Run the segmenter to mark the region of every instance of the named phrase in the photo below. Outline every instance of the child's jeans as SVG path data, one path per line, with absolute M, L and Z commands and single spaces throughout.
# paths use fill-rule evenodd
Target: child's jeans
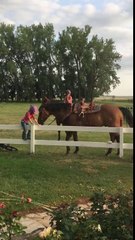
M 22 135 L 22 139 L 25 140 L 30 139 L 30 130 L 28 130 L 29 123 L 27 123 L 23 121 L 21 121 L 21 125 L 23 129 Z

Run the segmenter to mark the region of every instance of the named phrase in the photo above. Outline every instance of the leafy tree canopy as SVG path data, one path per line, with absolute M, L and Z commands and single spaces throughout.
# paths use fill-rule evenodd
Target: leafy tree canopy
M 119 62 L 122 56 L 117 52 L 113 39 L 99 39 L 97 35 L 91 37 L 91 26 L 87 25 L 82 28 L 80 28 L 73 26 L 68 27 L 59 34 L 56 39 L 53 25 L 49 23 L 45 25 L 39 24 L 38 25 L 24 26 L 20 25 L 15 29 L 15 25 L 7 25 L 4 23 L 0 23 L 0 93 L 0 101 L 7 101 L 11 100 L 20 101 L 39 101 L 46 95 L 52 98 L 56 97 L 63 98 L 66 89 L 71 89 L 74 100 L 84 97 L 88 100 L 91 100 L 95 97 L 107 94 L 120 83 L 117 72 L 120 68 Z

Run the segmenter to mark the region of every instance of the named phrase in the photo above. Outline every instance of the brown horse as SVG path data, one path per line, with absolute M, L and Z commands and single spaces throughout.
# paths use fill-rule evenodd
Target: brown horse
M 65 126 L 99 126 L 118 127 L 122 127 L 123 125 L 123 114 L 122 112 L 124 108 L 120 110 L 119 107 L 109 104 L 103 104 L 98 111 L 94 111 L 86 113 L 83 115 L 81 115 L 77 113 L 71 112 L 71 106 L 72 105 L 61 102 L 46 100 L 47 101 L 43 102 L 39 109 L 39 113 L 38 120 L 39 124 L 44 124 L 44 123 L 50 115 L 56 116 L 55 117 L 57 125 L 61 124 Z M 66 139 L 67 141 L 71 138 L 72 134 L 73 136 L 74 141 L 78 141 L 78 137 L 77 132 L 72 132 L 66 131 Z M 120 138 L 118 133 L 110 133 L 110 139 L 112 142 L 116 142 L 115 141 L 119 143 Z M 112 150 L 113 149 L 109 148 L 106 154 L 107 155 L 111 153 Z M 79 147 L 76 146 L 75 152 L 73 153 L 77 153 L 79 151 Z M 67 154 L 68 154 L 70 150 L 70 146 L 67 146 Z M 130 122 L 130 126 L 132 127 L 132 116 L 129 122 Z M 117 153 L 118 155 L 119 153 L 119 148 Z

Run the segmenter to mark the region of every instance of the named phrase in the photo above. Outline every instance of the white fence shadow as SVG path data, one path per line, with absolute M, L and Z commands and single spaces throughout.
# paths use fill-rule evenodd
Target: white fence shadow
M 91 127 L 71 126 L 56 126 L 58 125 L 42 126 L 32 125 L 30 126 L 31 132 L 31 140 L 23 141 L 25 140 L 19 139 L 12 139 L 0 138 L 0 143 L 9 144 L 29 144 L 30 146 L 30 153 L 35 153 L 35 146 L 38 145 L 59 146 L 73 146 L 86 147 L 107 148 L 119 148 L 120 150 L 119 157 L 123 157 L 124 151 L 124 149 L 133 149 L 133 143 L 124 143 L 124 135 L 125 133 L 129 133 L 133 134 L 133 128 L 113 127 Z M 43 140 L 37 140 L 35 137 L 35 132 L 39 130 L 42 131 L 67 131 L 88 132 L 101 132 L 101 133 L 105 132 L 109 133 L 110 132 L 118 132 L 120 135 L 120 143 L 112 143 L 111 141 L 105 142 L 100 142 L 80 141 L 68 141 L 48 140 L 49 139 Z M 23 131 L 20 125 L 6 125 L 2 124 L 4 125 L 0 125 L 0 130 L 19 130 Z

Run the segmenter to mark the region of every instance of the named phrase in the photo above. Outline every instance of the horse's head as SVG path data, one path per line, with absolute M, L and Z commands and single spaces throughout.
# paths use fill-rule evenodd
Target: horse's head
M 39 124 L 43 125 L 45 121 L 46 121 L 50 114 L 49 113 L 46 109 L 46 105 L 51 101 L 46 97 L 42 100 L 42 104 L 39 108 L 39 112 L 38 121 Z
M 45 104 L 42 104 L 39 108 L 38 122 L 39 124 L 43 125 L 44 123 L 50 115 L 48 111 L 46 109 Z
M 56 122 L 58 123 L 62 123 L 66 116 L 67 117 L 71 112 L 71 105 L 67 103 L 65 103 L 58 101 L 48 100 L 50 101 L 47 101 L 43 102 L 41 106 L 39 107 L 39 111 L 38 122 L 39 124 L 43 124 L 47 119 L 50 115 L 52 115 L 56 118 Z

